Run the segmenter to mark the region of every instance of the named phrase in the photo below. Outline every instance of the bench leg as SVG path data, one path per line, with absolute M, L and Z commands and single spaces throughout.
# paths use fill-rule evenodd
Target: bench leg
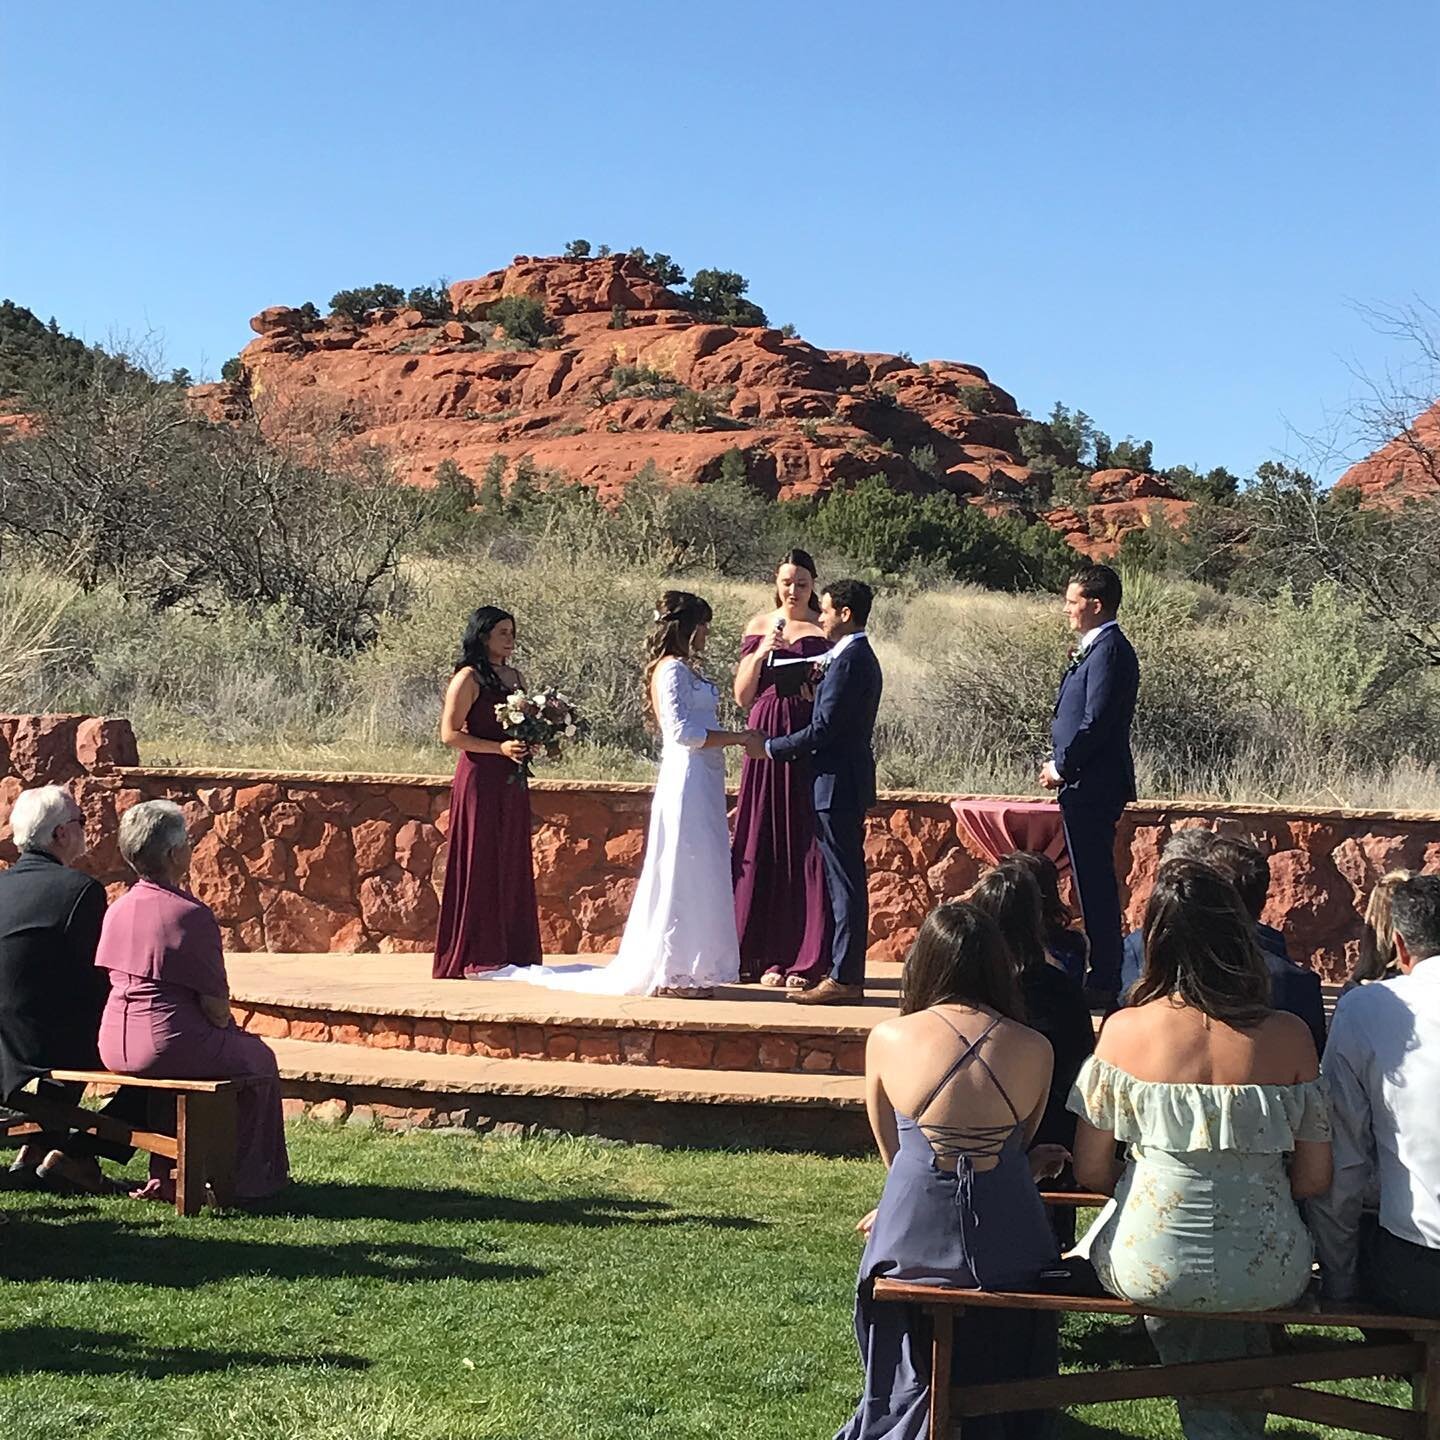
M 955 1310 L 949 1306 L 938 1306 L 931 1310 L 932 1328 L 931 1387 L 929 1415 L 929 1433 L 933 1440 L 951 1440 L 953 1422 L 951 1412 L 953 1340 Z
M 176 1210 L 181 1215 L 197 1214 L 205 1206 L 207 1184 L 216 1204 L 224 1207 L 233 1203 L 236 1129 L 236 1098 L 233 1089 L 214 1094 L 182 1093 L 177 1098 Z
M 1440 1338 L 1432 1332 L 1414 1334 L 1414 1339 L 1424 1347 L 1424 1367 L 1412 1377 L 1412 1406 L 1421 1416 L 1421 1434 L 1424 1440 L 1440 1440 Z

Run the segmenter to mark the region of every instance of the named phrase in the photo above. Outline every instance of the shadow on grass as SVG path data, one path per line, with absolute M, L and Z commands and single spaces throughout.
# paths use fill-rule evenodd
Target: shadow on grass
M 292 1355 L 246 1350 L 219 1350 L 155 1346 L 137 1335 L 46 1325 L 28 1325 L 0 1331 L 0 1376 L 39 1372 L 72 1375 L 124 1375 L 147 1379 L 161 1379 L 247 1367 L 266 1368 L 324 1367 L 351 1370 L 369 1369 L 371 1361 L 346 1353 Z
M 260 1275 L 282 1279 L 367 1278 L 410 1282 L 431 1280 L 510 1281 L 539 1278 L 548 1272 L 530 1264 L 472 1259 L 465 1251 L 491 1248 L 481 1239 L 467 1241 L 463 1251 L 452 1246 L 386 1241 L 348 1241 L 292 1244 L 281 1228 L 272 1243 L 225 1233 L 223 1220 L 202 1229 L 186 1224 L 99 1213 L 94 1209 L 48 1209 L 9 1215 L 0 1278 L 20 1282 L 46 1280 L 105 1280 L 176 1289 L 189 1288 L 239 1276 Z
M 665 1202 L 608 1195 L 532 1200 L 453 1187 L 444 1189 L 390 1187 L 336 1182 L 302 1183 L 272 1200 L 251 1208 L 251 1213 L 268 1217 L 337 1220 L 377 1220 L 410 1223 L 465 1221 L 593 1228 L 607 1228 L 622 1225 L 669 1226 L 693 1225 L 726 1230 L 754 1230 L 768 1227 L 768 1223 L 747 1216 L 698 1214 L 674 1210 Z
M 1085 1370 L 1142 1366 L 1157 1363 L 1156 1351 L 1142 1322 L 1127 1320 L 1119 1322 L 1106 1318 L 1082 1328 L 1075 1326 L 1061 1327 L 1061 1360 L 1064 1367 Z

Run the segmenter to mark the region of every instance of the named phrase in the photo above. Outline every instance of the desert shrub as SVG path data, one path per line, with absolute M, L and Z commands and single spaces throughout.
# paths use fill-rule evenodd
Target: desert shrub
M 799 334 L 798 328 L 792 322 L 787 322 L 779 327 L 779 332 L 783 338 L 790 339 L 798 338 Z
M 406 296 L 405 303 L 411 308 L 419 311 L 425 319 L 432 321 L 444 321 L 454 317 L 454 311 L 448 288 L 442 280 L 433 286 L 420 286 L 412 288 Z
M 705 269 L 696 272 L 686 296 L 699 317 L 710 321 L 740 327 L 764 326 L 767 322 L 765 311 L 745 297 L 749 282 L 737 272 Z
M 405 292 L 396 286 L 388 284 L 376 284 L 369 286 L 339 291 L 330 300 L 331 313 L 347 317 L 357 323 L 361 322 L 372 309 L 397 307 L 405 303 Z
M 617 364 L 611 370 L 609 387 L 600 397 L 602 404 L 620 398 L 637 398 L 658 399 L 669 398 L 692 392 L 665 372 L 644 364 Z
M 576 239 L 566 243 L 563 252 L 563 258 L 573 260 L 589 258 L 591 254 L 591 245 L 588 240 Z
M 918 470 L 933 477 L 940 473 L 940 465 L 934 446 L 925 445 L 912 448 L 909 454 L 910 463 Z
M 538 346 L 552 331 L 541 301 L 529 296 L 506 296 L 490 307 L 486 319 L 499 327 L 508 338 L 526 347 Z
M 1102 432 L 1097 432 L 1095 439 L 1095 466 L 1096 470 L 1115 469 L 1128 469 L 1144 473 L 1151 469 L 1153 446 L 1151 441 L 1136 441 L 1131 436 L 1114 443 Z
M 1224 467 L 1215 467 L 1203 473 L 1189 466 L 1181 465 L 1168 468 L 1160 473 L 1182 498 L 1215 505 L 1225 504 L 1234 499 L 1240 488 L 1240 479 Z
M 996 521 L 950 494 L 936 494 L 920 497 L 893 490 L 882 475 L 871 476 L 847 492 L 832 492 L 815 510 L 812 525 L 817 542 L 834 547 L 880 575 L 897 576 L 922 564 L 936 567 L 949 576 L 1002 589 L 1054 588 L 1068 571 L 1071 557 L 1048 526 L 1032 538 L 1019 521 Z
M 725 389 L 710 389 L 703 392 L 697 392 L 685 387 L 676 398 L 672 416 L 672 428 L 684 431 L 696 431 L 717 428 L 717 423 L 722 419 L 724 406 L 734 394 L 733 386 Z
M 617 303 L 612 307 L 609 328 L 618 330 L 628 328 L 628 310 L 626 306 Z
M 673 289 L 685 283 L 686 277 L 684 270 L 669 255 L 662 252 L 649 253 L 641 247 L 634 247 L 627 252 L 630 257 L 638 262 L 648 275 L 657 283 L 669 289 Z
M 238 382 L 244 377 L 244 367 L 238 356 L 226 360 L 220 368 L 221 379 L 228 382 Z

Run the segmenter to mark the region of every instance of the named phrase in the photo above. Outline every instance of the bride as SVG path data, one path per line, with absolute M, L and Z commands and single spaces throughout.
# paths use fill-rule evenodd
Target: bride
M 699 669 L 713 613 L 705 599 L 687 592 L 667 591 L 660 597 L 648 643 L 647 689 L 650 712 L 662 739 L 661 761 L 652 803 L 644 863 L 618 953 L 606 966 L 506 967 L 475 978 L 512 980 L 551 988 L 609 994 L 708 997 L 714 985 L 736 981 L 739 971 L 725 793 L 724 747 L 744 745 L 745 733 L 717 729 L 718 689 Z

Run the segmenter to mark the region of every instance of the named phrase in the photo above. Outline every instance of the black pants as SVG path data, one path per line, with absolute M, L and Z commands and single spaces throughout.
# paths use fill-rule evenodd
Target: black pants
M 864 985 L 869 913 L 864 854 L 864 813 L 844 810 L 821 810 L 816 813 L 818 841 L 823 861 L 833 922 L 831 979 L 843 984 L 859 986 Z
M 57 1130 L 42 1132 L 24 1137 L 25 1143 L 48 1151 L 57 1150 L 72 1159 L 105 1158 L 124 1165 L 133 1154 L 133 1147 L 80 1131 Z M 126 1086 L 118 1089 L 99 1109 L 99 1113 L 135 1126 L 148 1126 L 150 1093 L 147 1089 Z M 63 1104 L 78 1105 L 86 1088 L 80 1082 L 40 1081 L 38 1096 Z
M 1362 1227 L 1361 1258 L 1362 1285 L 1367 1299 L 1387 1310 L 1400 1314 L 1440 1317 L 1440 1251 L 1400 1238 L 1376 1223 Z
M 1119 811 L 1088 806 L 1078 800 L 1067 802 L 1062 791 L 1060 805 L 1076 893 L 1089 946 L 1089 967 L 1085 988 L 1114 996 L 1119 991 L 1123 951 L 1123 937 L 1118 883 L 1114 863 L 1114 850 Z

